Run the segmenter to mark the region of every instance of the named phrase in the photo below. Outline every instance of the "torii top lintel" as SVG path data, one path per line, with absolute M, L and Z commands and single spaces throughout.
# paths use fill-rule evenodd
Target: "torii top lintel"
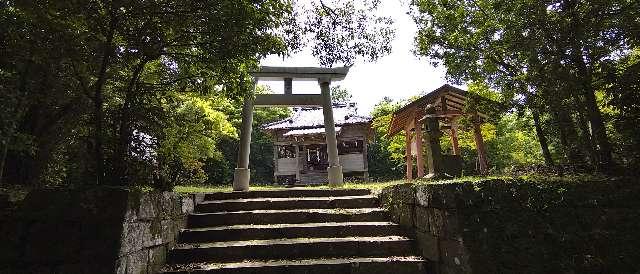
M 344 80 L 348 72 L 350 67 L 331 68 L 311 67 L 283 67 L 261 66 L 259 71 L 253 72 L 250 74 L 258 80 L 273 81 L 281 80 L 289 78 L 298 81 L 315 81 L 320 80 L 337 81 Z

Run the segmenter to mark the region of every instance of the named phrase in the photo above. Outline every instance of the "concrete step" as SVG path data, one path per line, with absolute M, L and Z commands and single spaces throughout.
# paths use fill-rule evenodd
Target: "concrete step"
M 357 237 L 335 238 L 308 238 L 240 241 L 205 243 L 207 244 L 180 244 L 170 251 L 167 259 L 170 264 L 185 264 L 197 262 L 216 262 L 220 263 L 239 262 L 246 260 L 271 260 L 294 259 L 310 259 L 328 257 L 338 258 L 343 257 L 383 257 L 410 256 L 414 253 L 412 240 L 399 236 L 388 236 L 384 237 Z
M 288 224 L 334 222 L 380 222 L 388 220 L 388 213 L 380 208 L 360 208 L 356 209 L 304 209 L 282 210 L 264 210 L 242 211 L 228 212 L 206 213 L 196 213 L 188 215 L 188 228 L 197 228 L 217 226 L 232 225 L 254 224 L 258 225 L 263 224 Z
M 356 237 L 354 236 L 366 237 L 400 235 L 404 234 L 399 225 L 388 222 L 330 222 L 328 223 L 279 224 L 255 225 L 237 225 L 213 227 L 188 229 L 182 230 L 179 236 L 179 243 L 199 243 L 223 241 L 258 240 L 292 238 L 303 238 Z
M 276 274 L 284 273 L 307 274 L 386 274 L 390 273 L 399 274 L 411 274 L 426 273 L 425 267 L 425 263 L 421 257 L 402 257 L 366 258 L 358 257 L 356 258 L 328 258 L 300 260 L 259 261 L 235 263 L 217 264 L 203 264 L 173 265 L 164 269 L 162 273 L 183 274 L 192 273 L 205 274 L 203 273 L 220 274 Z
M 259 198 L 239 199 L 217 200 L 204 201 L 196 206 L 196 212 L 212 212 L 235 211 L 264 210 L 293 209 L 316 208 L 316 209 L 339 208 L 369 208 L 378 206 L 377 199 L 371 195 L 364 195 L 360 196 L 348 196 L 326 197 L 296 197 L 274 198 Z
M 243 191 L 229 192 L 224 192 L 206 193 L 204 199 L 205 200 L 217 200 L 240 199 L 263 198 L 275 198 L 298 197 L 326 197 L 370 195 L 371 191 L 367 189 L 315 189 L 293 188 L 289 189 L 273 190 L 250 191 L 242 192 Z
M 314 185 L 319 184 L 323 184 L 328 183 L 328 174 L 325 172 L 321 173 L 312 173 L 300 174 L 300 180 L 302 184 Z

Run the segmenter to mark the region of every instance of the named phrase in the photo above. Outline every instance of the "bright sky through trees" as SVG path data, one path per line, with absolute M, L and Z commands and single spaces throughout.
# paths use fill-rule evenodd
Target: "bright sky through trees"
M 391 54 L 382 58 L 374 63 L 357 62 L 351 69 L 346 79 L 333 85 L 338 84 L 350 91 L 363 114 L 371 111 L 374 105 L 386 96 L 396 99 L 405 99 L 425 91 L 431 91 L 445 83 L 443 67 L 433 68 L 426 59 L 420 59 L 412 53 L 414 36 L 417 28 L 410 16 L 406 14 L 409 9 L 408 4 L 401 0 L 384 0 L 381 7 L 382 15 L 391 17 L 395 21 L 396 37 L 392 44 L 393 48 Z M 319 66 L 318 62 L 307 50 L 285 59 L 275 56 L 270 56 L 261 61 L 261 65 L 270 66 Z M 319 88 L 316 82 L 294 82 L 293 93 L 319 93 Z M 283 93 L 283 82 L 260 82 L 268 85 L 277 93 Z

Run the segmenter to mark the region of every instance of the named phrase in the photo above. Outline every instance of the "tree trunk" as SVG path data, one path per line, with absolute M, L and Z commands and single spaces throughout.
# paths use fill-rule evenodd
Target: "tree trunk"
M 2 153 L 0 157 L 0 186 L 2 185 L 4 172 L 5 161 L 6 161 L 9 143 L 9 138 L 7 138 L 4 143 L 3 146 Z
M 109 65 L 113 49 L 113 40 L 115 33 L 116 22 L 115 13 L 115 7 L 112 7 L 110 14 L 110 24 L 104 47 L 102 62 L 95 85 L 94 94 L 94 141 L 94 154 L 96 165 L 96 179 L 95 183 L 99 185 L 102 183 L 104 175 L 103 137 L 103 118 L 104 114 L 103 105 L 103 88 L 106 82 L 107 75 L 107 69 Z
M 549 149 L 548 145 L 548 141 L 545 135 L 540 122 L 540 116 L 538 111 L 536 110 L 532 110 L 533 116 L 534 124 L 537 136 L 542 150 L 545 162 L 547 166 L 553 166 L 554 162 Z
M 614 163 L 612 157 L 612 148 L 607 135 L 605 126 L 599 108 L 598 108 L 594 92 L 590 82 L 587 89 L 585 89 L 585 99 L 587 114 L 593 132 L 593 136 L 598 147 L 598 159 L 599 161 L 598 166 L 601 171 L 609 171 Z
M 127 157 L 129 152 L 129 147 L 131 143 L 133 129 L 131 128 L 132 102 L 135 97 L 135 92 L 137 89 L 137 84 L 147 62 L 145 58 L 137 64 L 127 87 L 125 90 L 125 99 L 121 111 L 118 134 L 118 142 L 115 149 L 114 162 L 115 181 L 114 183 L 119 185 L 128 183 L 128 174 L 127 167 L 128 161 Z
M 574 166 L 580 165 L 582 162 L 582 156 L 575 144 L 577 140 L 577 134 L 575 126 L 569 114 L 564 106 L 561 106 L 556 112 L 556 120 L 560 136 L 561 145 L 563 146 L 564 155 L 568 162 L 570 164 Z
M 586 111 L 584 107 L 582 107 L 580 112 L 578 116 L 578 122 L 581 133 L 582 141 L 581 141 L 583 149 L 586 151 L 590 162 L 593 167 L 598 167 L 598 156 L 596 152 L 596 149 L 593 142 L 592 134 L 587 123 L 587 120 L 585 116 L 585 111 Z M 584 106 L 584 102 L 580 99 L 580 105 Z
M 578 80 L 584 96 L 584 105 L 588 120 L 589 120 L 597 148 L 598 168 L 602 171 L 609 171 L 613 167 L 612 148 L 607 135 L 605 125 L 595 97 L 595 90 L 592 83 L 593 82 L 592 71 L 587 65 L 582 55 L 582 51 L 574 45 L 573 52 L 573 60 L 578 70 Z

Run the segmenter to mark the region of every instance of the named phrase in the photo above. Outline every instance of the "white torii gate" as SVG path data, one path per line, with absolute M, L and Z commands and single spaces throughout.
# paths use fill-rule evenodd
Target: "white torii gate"
M 251 73 L 254 78 L 254 83 L 260 80 L 270 81 L 277 80 L 284 80 L 284 94 L 264 94 L 256 95 L 254 100 L 253 94 L 249 94 L 244 101 L 242 113 L 242 120 L 238 161 L 234 174 L 233 191 L 247 191 L 249 187 L 250 176 L 249 163 L 250 148 L 254 106 L 258 107 L 281 106 L 319 106 L 323 108 L 324 123 L 329 165 L 327 169 L 329 185 L 333 187 L 341 186 L 343 182 L 342 167 L 339 162 L 337 147 L 337 143 L 330 90 L 331 80 L 338 81 L 345 79 L 350 67 L 334 68 L 302 67 L 274 67 L 262 66 L 259 71 Z M 292 80 L 301 81 L 318 81 L 321 90 L 321 94 L 292 94 Z

